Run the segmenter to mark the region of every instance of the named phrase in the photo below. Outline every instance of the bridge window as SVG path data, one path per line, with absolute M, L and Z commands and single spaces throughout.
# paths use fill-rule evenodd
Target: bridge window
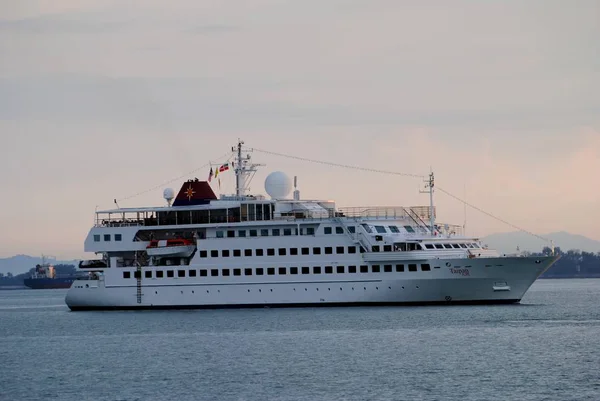
M 336 234 L 344 234 L 344 231 L 342 227 L 336 227 Z
M 438 249 L 443 249 L 443 245 L 441 244 L 435 244 L 435 248 Z
M 390 232 L 394 233 L 398 233 L 400 232 L 397 226 L 389 226 Z
M 377 233 L 384 234 L 382 233 L 387 233 L 387 232 L 384 226 L 381 226 L 378 225 L 374 226 L 374 227 L 377 232 Z
M 115 241 L 122 241 L 122 235 L 120 234 L 115 234 Z
M 350 226 L 347 228 L 349 233 L 354 234 L 356 231 L 356 227 L 354 226 Z
M 404 226 L 405 230 L 409 233 L 415 233 L 415 231 L 412 226 Z
M 466 244 L 462 243 L 460 244 L 461 248 L 465 248 L 466 249 L 467 248 Z
M 100 235 L 96 234 L 95 236 L 94 234 L 94 242 L 100 242 Z
M 325 227 L 324 228 L 324 234 L 332 234 L 332 227 L 327 226 Z
M 452 249 L 452 248 L 451 244 L 444 244 L 444 247 L 447 249 Z
M 111 238 L 110 234 L 104 234 L 104 241 L 109 242 L 110 242 Z
M 362 226 L 365 230 L 368 233 L 372 233 L 372 231 L 370 227 L 366 224 L 362 224 Z
M 455 243 L 452 244 L 452 245 L 454 249 L 460 249 L 460 245 Z
M 425 244 L 426 249 L 434 249 L 434 245 L 432 244 Z

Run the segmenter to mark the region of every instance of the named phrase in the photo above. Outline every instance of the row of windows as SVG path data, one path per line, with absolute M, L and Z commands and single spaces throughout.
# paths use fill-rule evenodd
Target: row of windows
M 330 266 L 296 267 L 243 268 L 226 269 L 174 270 L 155 270 L 155 277 L 152 270 L 148 270 L 144 271 L 144 278 L 155 278 L 194 277 L 221 276 L 225 277 L 232 276 L 251 276 L 274 275 L 323 274 L 365 273 L 396 272 L 415 272 L 419 269 L 417 264 L 410 264 L 406 265 L 406 271 L 403 263 L 394 265 L 375 265 L 369 266 L 365 265 L 357 266 Z M 420 264 L 421 271 L 431 271 L 431 264 Z M 128 279 L 132 277 L 131 271 L 123 271 L 123 278 Z M 140 278 L 140 271 L 134 271 L 133 278 Z
M 200 250 L 199 253 L 201 258 L 206 258 L 210 253 L 210 257 L 231 257 L 229 256 L 237 257 L 246 256 L 246 257 L 255 256 L 273 256 L 277 255 L 281 256 L 292 255 L 290 256 L 303 255 L 315 255 L 326 254 L 333 254 L 335 249 L 335 254 L 343 254 L 347 252 L 349 254 L 356 254 L 357 250 L 357 246 L 348 246 L 347 249 L 343 246 L 338 246 L 336 247 L 315 247 L 311 248 L 307 247 L 301 248 L 269 248 L 265 250 L 263 249 L 244 249 L 243 252 L 239 249 L 230 250 L 226 249 L 220 251 L 216 250 L 206 251 L 208 250 Z M 361 252 L 365 250 L 361 246 Z
M 103 236 L 103 240 L 106 242 L 110 242 L 111 240 L 111 234 L 104 234 Z M 114 241 L 120 242 L 121 240 L 122 242 L 122 234 L 114 234 Z M 94 236 L 94 242 L 100 242 L 101 236 L 102 235 L 96 234 Z

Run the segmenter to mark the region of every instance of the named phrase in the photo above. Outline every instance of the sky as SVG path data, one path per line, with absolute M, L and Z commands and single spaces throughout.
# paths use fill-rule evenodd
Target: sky
M 22 0 L 0 4 L 0 183 L 4 193 L 0 209 L 0 256 L 49 254 L 65 259 L 83 257 L 83 242 L 93 222 L 95 208 L 113 208 L 115 198 L 121 207 L 163 205 L 162 189 L 182 186 L 181 176 L 205 178 L 209 170 L 200 166 L 225 160 L 228 151 L 240 137 L 248 147 L 334 163 L 422 175 L 433 169 L 438 187 L 518 227 L 539 235 L 562 230 L 600 240 L 600 2 L 583 0 L 477 1 L 321 0 L 169 1 L 40 1 Z M 253 160 L 264 164 L 252 182 L 252 192 L 262 193 L 265 176 L 278 169 L 296 177 L 303 198 L 334 199 L 339 206 L 428 205 L 421 179 L 340 168 L 256 152 Z M 468 207 L 466 234 L 480 236 L 516 229 Z M 435 200 L 440 221 L 461 225 L 465 219 L 463 204 L 437 190 Z M 230 193 L 235 187 L 232 173 L 223 173 L 221 190 L 214 184 L 215 192 Z

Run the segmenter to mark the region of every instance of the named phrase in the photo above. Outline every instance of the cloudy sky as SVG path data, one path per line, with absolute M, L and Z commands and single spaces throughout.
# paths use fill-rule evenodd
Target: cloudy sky
M 4 194 L 0 209 L 0 256 L 48 253 L 62 258 L 83 256 L 83 241 L 93 221 L 95 207 L 112 208 L 114 198 L 121 199 L 120 206 L 162 205 L 162 184 L 223 156 L 240 137 L 249 147 L 339 163 L 418 174 L 434 169 L 440 187 L 520 227 L 541 234 L 562 230 L 600 239 L 600 1 L 541 1 L 258 0 L 232 1 L 39 1 L 19 0 L 0 4 L 0 183 Z M 302 197 L 335 199 L 339 206 L 428 204 L 427 196 L 419 193 L 421 182 L 417 179 L 336 168 L 255 152 L 255 161 L 267 164 L 253 180 L 252 190 L 262 192 L 265 175 L 277 169 L 298 176 Z M 470 209 L 467 213 L 468 233 L 480 236 L 515 229 Z M 435 194 L 441 221 L 463 224 L 463 205 L 442 193 Z M 233 177 L 223 173 L 223 192 L 233 191 Z M 207 168 L 191 174 L 204 179 Z M 180 181 L 168 185 L 179 190 Z

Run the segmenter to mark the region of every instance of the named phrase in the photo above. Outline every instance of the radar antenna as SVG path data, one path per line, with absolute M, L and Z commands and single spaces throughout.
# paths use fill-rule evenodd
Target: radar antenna
M 265 165 L 263 164 L 251 163 L 251 154 L 252 150 L 247 150 L 243 149 L 244 142 L 240 139 L 239 139 L 236 147 L 232 147 L 232 151 L 236 153 L 235 160 L 234 171 L 236 178 L 236 197 L 241 198 L 249 191 L 249 185 L 257 170 L 257 167 Z

